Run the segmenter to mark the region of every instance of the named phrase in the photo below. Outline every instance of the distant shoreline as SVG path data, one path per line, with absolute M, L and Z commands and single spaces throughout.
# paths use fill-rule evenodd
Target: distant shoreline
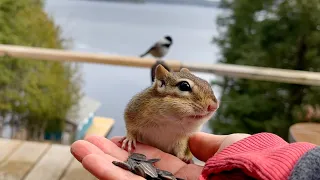
M 188 5 L 193 6 L 208 7 L 212 7 L 217 8 L 219 5 L 219 1 L 215 1 L 197 0 L 80 0 L 83 1 L 99 1 L 112 2 L 123 3 L 142 4 L 162 4 L 181 5 Z

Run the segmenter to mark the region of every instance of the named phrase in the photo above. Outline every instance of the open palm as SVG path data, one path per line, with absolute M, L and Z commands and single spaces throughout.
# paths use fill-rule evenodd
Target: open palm
M 101 180 L 116 180 L 120 179 L 125 180 L 142 180 L 145 179 L 121 168 L 120 168 L 111 163 L 114 161 L 125 161 L 128 157 L 128 152 L 120 148 L 119 140 L 123 137 L 115 137 L 110 139 L 110 140 L 100 136 L 91 136 L 83 140 L 79 140 L 72 144 L 71 151 L 74 156 L 83 166 L 86 169 L 92 174 Z M 149 158 L 160 158 L 161 160 L 155 163 L 155 167 L 171 172 L 177 177 L 190 180 L 198 179 L 204 166 L 193 164 L 187 164 L 176 157 L 153 147 L 138 143 L 134 152 L 145 154 L 149 160 Z M 249 135 L 214 135 L 203 133 L 196 133 L 192 138 L 191 136 L 189 143 L 192 152 L 199 160 L 205 161 L 217 152 L 222 150 L 225 147 L 239 140 L 248 136 Z

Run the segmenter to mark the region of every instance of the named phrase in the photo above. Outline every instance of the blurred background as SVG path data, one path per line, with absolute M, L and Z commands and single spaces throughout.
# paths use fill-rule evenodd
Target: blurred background
M 0 43 L 5 44 L 71 50 L 81 52 L 101 53 L 108 55 L 139 56 L 164 35 L 173 36 L 173 44 L 168 53 L 163 59 L 173 59 L 184 62 L 212 64 L 221 63 L 319 72 L 320 68 L 320 2 L 316 0 L 268 0 L 262 1 L 236 0 L 166 0 L 134 0 L 130 1 L 86 0 L 26 0 L 20 1 L 0 0 Z M 150 69 L 98 64 L 43 61 L 10 57 L 9 53 L 0 58 L 0 130 L 2 137 L 43 141 L 50 140 L 61 142 L 65 139 L 67 144 L 83 137 L 96 116 L 113 119 L 114 123 L 108 137 L 125 135 L 125 126 L 123 116 L 124 109 L 131 97 L 150 85 Z M 320 90 L 318 86 L 292 84 L 216 76 L 208 73 L 194 73 L 210 82 L 221 103 L 216 115 L 203 127 L 202 131 L 210 133 L 221 134 L 240 132 L 247 133 L 270 132 L 275 133 L 287 140 L 290 126 L 298 122 L 319 122 L 320 116 L 319 106 Z
M 133 67 L 91 63 L 89 58 L 84 62 L 74 62 L 71 57 L 60 62 L 56 51 L 45 54 L 43 50 L 28 49 L 27 47 L 74 51 L 80 53 L 95 53 L 107 56 L 112 55 L 138 57 L 157 41 L 166 35 L 173 37 L 173 44 L 162 60 L 177 60 L 184 64 L 194 63 L 206 67 L 223 68 L 224 75 L 194 72 L 195 74 L 211 83 L 214 91 L 220 102 L 220 107 L 212 118 L 205 125 L 201 131 L 217 134 L 270 132 L 279 135 L 288 142 L 305 141 L 320 145 L 320 17 L 320 0 L 314 0 L 168 0 L 0 0 L 0 175 L 0 179 L 11 179 L 90 180 L 94 179 L 71 154 L 69 145 L 77 140 L 93 134 L 109 137 L 125 135 L 124 108 L 133 96 L 150 85 L 150 68 Z M 286 75 L 285 70 L 300 70 L 292 73 L 295 84 L 285 82 L 278 74 Z M 279 69 L 276 74 L 270 73 L 256 79 L 257 74 L 261 73 L 259 67 Z M 245 77 L 239 77 L 235 71 L 235 65 L 243 65 Z M 303 78 L 301 71 L 314 73 Z M 257 70 L 253 75 L 247 65 Z M 82 55 L 72 54 L 79 59 Z
M 216 3 L 211 3 L 207 1 L 201 1 L 197 2 L 191 1 L 147 1 L 141 4 L 134 1 L 121 2 L 113 1 L 80 1 L 48 0 L 45 7 L 46 11 L 51 14 L 55 22 L 61 26 L 63 37 L 71 39 L 71 49 L 76 51 L 95 52 L 110 54 L 132 56 L 138 56 L 143 53 L 159 39 L 168 34 L 172 36 L 174 42 L 164 59 L 177 59 L 186 62 L 212 63 L 217 60 L 217 47 L 210 42 L 212 38 L 215 27 L 214 18 L 220 12 L 216 7 Z M 151 84 L 150 79 L 150 69 L 146 68 L 119 67 L 115 66 L 104 65 L 82 64 L 83 79 L 84 83 L 82 89 L 85 94 L 101 102 L 101 107 L 97 110 L 96 114 L 101 116 L 110 117 L 115 119 L 115 124 L 110 132 L 109 137 L 125 135 L 125 126 L 123 116 L 124 109 L 126 105 L 133 96 Z M 207 80 L 213 79 L 213 75 L 206 74 L 199 75 Z M 210 132 L 209 126 L 205 126 L 204 131 Z

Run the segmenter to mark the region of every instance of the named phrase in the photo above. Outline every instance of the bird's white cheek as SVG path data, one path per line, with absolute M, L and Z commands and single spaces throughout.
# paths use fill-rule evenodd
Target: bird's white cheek
M 164 38 L 161 39 L 157 42 L 160 44 L 169 44 L 170 42 L 170 41 Z

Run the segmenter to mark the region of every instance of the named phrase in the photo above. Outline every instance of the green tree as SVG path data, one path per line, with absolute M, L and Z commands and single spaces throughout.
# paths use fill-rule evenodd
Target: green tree
M 27 138 L 38 139 L 42 139 L 45 132 L 59 132 L 63 129 L 66 115 L 72 106 L 77 104 L 80 96 L 81 78 L 78 72 L 79 68 L 76 64 L 48 61 L 44 61 L 29 59 L 19 59 L 5 56 L 0 58 L 0 119 L 1 124 L 8 123 L 14 128 L 25 128 L 28 133 Z M 8 0 L 0 0 L 0 44 L 10 44 L 28 46 L 63 49 L 63 40 L 60 35 L 60 28 L 54 24 L 53 20 L 44 12 L 42 0 L 20 0 L 16 1 Z
M 219 36 L 214 38 L 214 42 L 221 48 L 222 59 L 218 60 L 222 63 L 300 70 L 309 71 L 320 71 L 320 0 L 266 0 L 262 1 L 242 0 L 223 0 L 220 7 L 225 10 L 222 15 L 218 17 L 217 22 L 219 26 Z M 216 133 L 231 133 L 235 132 L 256 133 L 265 131 L 275 133 L 286 139 L 287 139 L 289 126 L 298 121 L 296 114 L 302 111 L 303 104 L 309 104 L 314 105 L 320 102 L 320 88 L 316 87 L 300 85 L 230 78 L 224 77 L 223 82 L 215 83 L 222 87 L 222 92 L 221 105 L 215 117 L 211 122 L 212 130 Z

